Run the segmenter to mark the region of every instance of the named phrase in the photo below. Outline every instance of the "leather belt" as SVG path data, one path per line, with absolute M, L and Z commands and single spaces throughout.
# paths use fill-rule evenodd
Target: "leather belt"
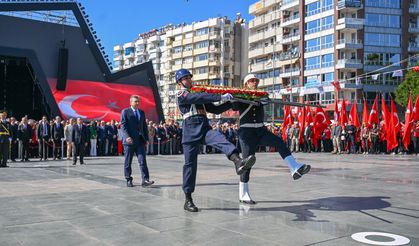
M 246 124 L 241 124 L 240 127 L 251 128 L 259 128 L 264 126 L 264 123 L 244 123 Z

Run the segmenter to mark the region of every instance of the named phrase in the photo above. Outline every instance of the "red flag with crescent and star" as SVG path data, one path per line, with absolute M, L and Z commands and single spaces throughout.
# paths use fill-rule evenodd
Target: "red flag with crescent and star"
M 371 125 L 374 123 L 378 124 L 379 119 L 378 118 L 378 94 L 375 99 L 371 110 L 369 116 L 368 120 L 368 124 Z
M 64 119 L 73 118 L 80 118 L 84 120 L 102 120 L 106 121 L 115 120 L 119 121 L 121 110 L 130 106 L 130 95 L 140 95 L 140 107 L 145 113 L 147 118 L 154 121 L 158 121 L 158 115 L 153 92 L 150 87 L 137 85 L 113 83 L 108 83 L 92 81 L 74 80 L 67 80 L 66 90 L 62 91 L 56 90 L 56 79 L 48 79 L 49 84 L 54 98 L 58 105 Z
M 413 119 L 414 117 L 412 103 L 412 97 L 410 94 L 408 101 L 407 110 L 406 108 L 405 117 L 405 122 L 403 131 L 402 142 L 405 148 L 405 149 L 409 149 L 409 147 L 411 140 L 411 132 L 413 125 Z

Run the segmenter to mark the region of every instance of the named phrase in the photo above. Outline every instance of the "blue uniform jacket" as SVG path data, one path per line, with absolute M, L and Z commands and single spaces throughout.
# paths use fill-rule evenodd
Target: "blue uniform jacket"
M 205 110 L 210 113 L 219 114 L 232 108 L 231 102 L 224 103 L 220 105 L 214 105 L 213 102 L 217 102 L 221 100 L 221 95 L 206 93 L 190 93 L 186 90 L 182 90 L 178 92 L 178 104 L 180 112 L 183 114 L 190 112 L 191 107 L 194 103 L 198 111 L 199 110 L 203 110 L 205 104 Z M 206 114 L 198 114 L 189 117 L 184 120 L 182 124 L 183 132 L 182 139 L 182 143 L 189 143 L 199 141 L 201 141 L 207 132 L 212 129 L 210 125 Z

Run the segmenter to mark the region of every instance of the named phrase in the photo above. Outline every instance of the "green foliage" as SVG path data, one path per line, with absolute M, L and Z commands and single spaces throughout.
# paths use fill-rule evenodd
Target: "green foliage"
M 397 104 L 401 105 L 406 106 L 408 102 L 409 95 L 411 92 L 413 100 L 415 100 L 416 96 L 419 95 L 419 73 L 411 70 L 409 71 L 408 71 L 405 77 L 405 79 L 396 89 L 396 96 L 395 100 Z

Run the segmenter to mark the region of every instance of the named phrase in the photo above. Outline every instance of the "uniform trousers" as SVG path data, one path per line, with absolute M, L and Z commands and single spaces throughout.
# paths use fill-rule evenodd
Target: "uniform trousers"
M 274 147 L 279 153 L 283 159 L 292 154 L 282 139 L 282 138 L 275 135 L 271 132 L 266 129 L 266 127 L 252 128 L 245 128 L 241 127 L 243 128 L 239 128 L 239 140 L 241 147 L 242 153 L 242 157 L 245 158 L 251 155 L 254 155 L 258 146 L 269 146 Z M 246 183 L 249 181 L 250 173 L 251 169 L 248 169 L 240 175 L 240 181 Z

